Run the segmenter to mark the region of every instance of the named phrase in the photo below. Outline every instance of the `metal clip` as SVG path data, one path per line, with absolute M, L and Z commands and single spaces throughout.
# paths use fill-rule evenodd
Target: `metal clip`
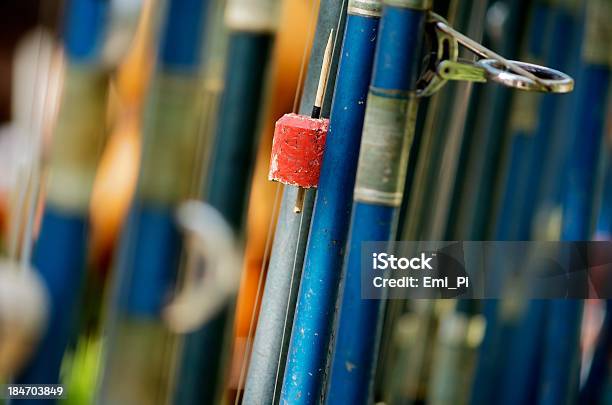
M 518 61 L 508 60 L 468 37 L 450 27 L 447 21 L 435 13 L 430 13 L 426 29 L 426 33 L 432 48 L 426 67 L 417 84 L 417 96 L 422 97 L 430 96 L 436 92 L 449 80 L 455 80 L 477 82 L 493 81 L 509 87 L 527 91 L 565 93 L 573 91 L 574 82 L 572 78 L 563 72 L 537 65 Z M 475 62 L 459 60 L 459 44 L 463 45 L 472 52 L 482 58 Z

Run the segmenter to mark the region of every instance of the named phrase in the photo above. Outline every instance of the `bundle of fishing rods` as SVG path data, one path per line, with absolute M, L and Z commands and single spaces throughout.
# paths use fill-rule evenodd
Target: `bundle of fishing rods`
M 0 380 L 6 405 L 65 401 L 74 404 L 390 404 L 612 404 L 612 296 L 606 288 L 612 236 L 612 0 L 234 0 L 45 0 L 38 3 L 40 17 L 51 18 L 58 32 L 38 29 L 20 41 L 13 64 L 11 131 L 0 132 L 0 171 L 0 244 Z M 560 277 L 585 288 L 546 297 L 534 293 L 522 260 L 516 268 L 486 263 L 482 278 L 496 293 L 479 293 L 477 289 L 415 297 L 395 293 L 389 284 L 370 294 L 371 251 L 393 253 L 410 242 L 481 241 L 463 244 L 461 267 L 479 260 L 468 247 L 489 243 L 507 256 L 521 256 L 513 241 L 531 252 L 554 240 L 591 264 L 595 243 L 600 243 L 596 275 L 586 280 L 570 270 Z M 426 267 L 425 252 L 408 265 Z

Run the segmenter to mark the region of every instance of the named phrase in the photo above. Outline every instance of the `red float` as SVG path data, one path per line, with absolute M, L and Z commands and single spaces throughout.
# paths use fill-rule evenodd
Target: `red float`
M 285 115 L 276 122 L 268 179 L 286 184 L 303 188 L 317 188 L 323 156 L 326 135 L 328 130 L 329 120 L 313 118 L 307 116 L 291 113 Z

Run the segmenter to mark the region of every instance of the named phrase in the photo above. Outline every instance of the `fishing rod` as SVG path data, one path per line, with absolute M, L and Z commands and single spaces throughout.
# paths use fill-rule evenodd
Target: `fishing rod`
M 223 17 L 225 13 L 226 0 L 213 0 L 209 6 L 209 15 L 207 19 L 205 38 L 206 43 L 203 58 L 204 71 L 203 75 L 204 93 L 202 97 L 202 114 L 201 121 L 204 128 L 202 134 L 203 142 L 200 146 L 203 151 L 197 171 L 200 175 L 199 179 L 195 179 L 196 184 L 204 184 L 209 175 L 218 121 L 220 117 L 221 99 L 223 95 L 229 36 L 229 32 Z M 173 375 L 170 382 L 175 386 L 172 390 L 177 398 L 186 393 L 196 392 L 200 382 L 195 375 L 186 379 L 184 375 L 179 387 L 178 377 Z M 181 342 L 177 346 L 178 355 L 176 357 L 174 368 L 181 367 Z M 208 278 L 212 269 L 207 267 L 206 272 Z M 185 269 L 185 279 L 189 276 L 189 269 Z M 211 317 L 217 316 L 214 312 Z
M 534 134 L 534 140 L 527 157 L 528 173 L 527 183 L 524 187 L 528 190 L 541 190 L 534 193 L 525 193 L 519 209 L 519 223 L 517 239 L 527 239 L 537 237 L 534 231 L 538 205 L 545 199 L 549 197 L 549 192 L 546 186 L 546 164 L 554 158 L 555 150 L 551 151 L 551 158 L 542 159 L 556 139 L 551 138 L 557 133 L 563 134 L 559 117 L 564 107 L 571 98 L 561 98 L 548 94 L 544 94 L 539 101 L 537 108 L 540 113 L 538 118 L 534 120 L 538 124 L 533 128 Z M 538 50 L 541 56 L 536 58 L 549 65 L 573 73 L 575 69 L 574 65 L 579 58 L 579 13 L 580 3 L 575 1 L 555 0 L 548 7 L 544 6 L 544 13 L 552 14 L 543 34 L 546 41 L 545 47 L 548 51 Z M 560 41 L 570 47 L 571 53 L 556 45 Z M 533 36 L 541 35 L 536 32 Z M 527 117 L 534 118 L 527 113 Z
M 345 277 L 339 313 L 327 400 L 333 403 L 341 399 L 349 399 L 353 403 L 364 403 L 371 400 L 371 382 L 377 345 L 382 300 L 361 300 L 361 242 L 371 240 L 387 241 L 393 238 L 395 223 L 402 198 L 406 165 L 413 134 L 417 110 L 416 88 L 425 23 L 431 1 L 383 1 L 383 9 L 372 78 L 369 90 L 356 181 Z
M 275 0 L 228 0 L 225 13 L 225 24 L 229 31 L 229 39 L 223 93 L 220 106 L 212 158 L 205 195 L 207 200 L 223 214 L 236 231 L 242 230 L 246 197 L 236 198 L 247 194 L 248 182 L 253 164 L 257 125 L 261 104 L 261 96 L 264 88 L 266 68 L 278 21 L 279 2 Z
M 103 358 L 103 370 L 97 398 L 98 403 L 156 403 L 167 396 L 168 386 L 158 382 L 167 380 L 170 336 L 160 316 L 178 273 L 182 251 L 182 240 L 175 217 L 175 210 L 181 202 L 199 193 L 197 166 L 201 155 L 199 131 L 200 127 L 202 76 L 202 43 L 209 3 L 198 0 L 170 0 L 166 5 L 163 15 L 155 70 L 150 85 L 144 113 L 143 138 L 140 171 L 135 193 L 121 238 L 114 276 L 114 282 L 106 324 L 107 332 Z
M 278 395 L 284 374 L 285 360 L 293 319 L 294 308 L 300 281 L 303 260 L 314 201 L 314 192 L 311 188 L 304 191 L 304 197 L 300 212 L 295 212 L 295 206 L 298 199 L 298 188 L 285 185 L 279 213 L 266 280 L 245 389 L 245 402 L 249 397 L 256 401 L 277 403 L 279 399 Z M 344 31 L 346 1 L 321 0 L 313 44 L 308 64 L 308 69 L 298 112 L 302 115 L 310 114 L 315 101 L 325 52 L 331 31 L 334 30 L 337 39 Z M 333 90 L 336 77 L 340 47 L 333 46 L 326 87 Z M 326 118 L 329 114 L 333 92 L 328 90 L 324 92 L 321 108 L 321 116 Z
M 415 209 L 411 206 L 408 215 L 410 220 L 405 223 L 406 227 L 402 234 L 402 239 L 411 240 L 416 233 L 413 229 L 418 230 L 419 234 L 431 240 L 445 240 L 450 215 L 453 188 L 460 172 L 459 167 L 462 144 L 470 131 L 471 111 L 473 111 L 473 95 L 478 89 L 477 82 L 467 81 L 458 81 L 451 87 L 442 90 L 446 96 L 433 95 L 439 99 L 441 116 L 448 116 L 449 120 L 442 120 L 436 119 L 436 114 L 430 116 L 435 132 L 430 154 L 426 155 L 420 154 L 419 163 L 429 170 L 421 181 L 425 184 L 425 193 L 411 192 L 407 201 L 414 199 L 423 201 Z M 451 3 L 449 7 L 449 13 L 457 14 L 454 18 L 459 29 L 465 29 L 467 36 L 481 42 L 486 21 L 487 0 L 481 0 L 468 7 L 460 1 Z M 424 216 L 427 221 L 419 227 L 411 226 L 419 223 L 418 219 L 424 212 L 429 212 L 429 216 Z M 432 193 L 434 203 L 428 203 L 426 197 Z M 438 165 L 428 163 L 429 158 Z
M 229 31 L 224 22 L 226 0 L 211 0 L 209 7 L 206 30 L 204 37 L 206 51 L 203 55 L 204 77 L 204 90 L 202 108 L 203 143 L 201 147 L 204 151 L 198 170 L 201 174 L 198 184 L 205 184 L 211 164 L 216 131 L 219 117 L 220 101 L 223 94 L 225 69 L 227 58 L 229 35 Z
M 453 138 L 460 138 L 453 142 L 461 142 L 459 126 L 463 126 L 466 112 L 461 112 L 461 108 L 467 110 L 469 103 L 465 103 L 465 92 L 470 93 L 474 82 L 468 81 L 464 82 L 458 81 L 445 86 L 439 93 L 433 94 L 420 109 L 417 126 L 421 125 L 422 129 L 416 133 L 409 161 L 410 166 L 405 189 L 405 196 L 398 223 L 399 233 L 404 240 L 440 240 L 441 236 L 433 236 L 434 232 L 440 234 L 440 230 L 434 231 L 431 222 L 444 223 L 439 217 L 446 217 L 442 213 L 438 214 L 434 212 L 434 207 L 441 204 L 438 194 L 444 181 L 453 181 L 453 171 L 449 169 L 448 176 L 442 176 L 440 172 L 444 169 L 445 163 L 457 159 L 457 153 L 452 146 Z M 463 28 L 466 24 L 465 20 L 474 18 L 469 15 L 476 12 L 481 14 L 472 25 L 482 25 L 484 17 L 484 5 L 471 7 L 460 5 L 460 1 L 451 1 L 447 4 L 434 2 L 433 6 L 436 13 L 444 16 L 453 26 Z M 459 103 L 457 114 L 451 114 L 446 110 Z M 482 35 L 477 32 L 469 32 L 471 37 L 479 39 Z M 449 116 L 448 120 L 440 120 L 441 116 Z M 454 130 L 459 135 L 454 135 L 448 130 Z M 479 31 L 472 28 L 471 31 Z
M 505 88 L 487 86 L 475 91 L 477 103 L 469 119 L 474 121 L 474 127 L 467 131 L 467 135 L 464 141 L 460 167 L 461 178 L 455 188 L 454 203 L 449 216 L 451 220 L 449 227 L 453 233 L 463 240 L 482 240 L 488 236 L 487 222 L 490 215 L 486 213 L 491 209 L 493 201 L 493 189 L 501 160 L 499 157 L 503 147 L 503 139 L 500 135 L 505 127 L 511 100 L 511 93 Z M 507 15 L 497 36 L 492 34 L 485 38 L 485 43 L 500 50 L 502 54 L 514 57 L 518 54 L 518 47 L 522 33 L 521 27 L 527 26 L 523 20 L 526 15 L 522 11 L 528 8 L 525 0 L 511 0 L 490 5 L 490 10 L 494 7 L 505 10 Z
M 420 106 L 413 143 L 409 159 L 404 196 L 398 222 L 398 240 L 444 240 L 452 190 L 456 177 L 461 144 L 464 137 L 470 97 L 473 92 L 474 82 L 468 81 L 451 82 Z M 374 391 L 377 399 L 396 398 L 415 400 L 437 394 L 413 387 L 423 386 L 431 363 L 426 355 L 417 351 L 429 351 L 436 341 L 443 338 L 435 336 L 435 328 L 420 327 L 421 323 L 425 325 L 441 322 L 452 322 L 444 318 L 465 318 L 466 314 L 459 311 L 438 311 L 433 303 L 426 305 L 412 318 L 424 335 L 420 337 L 425 343 L 412 343 L 412 354 L 406 354 L 409 365 L 401 365 L 394 353 L 397 347 L 401 347 L 407 343 L 397 341 L 394 337 L 405 324 L 398 325 L 398 307 L 405 303 L 400 300 L 391 300 L 386 305 Z M 469 5 L 456 1 L 433 3 L 435 12 L 445 16 L 452 25 L 478 41 L 481 39 L 486 9 L 486 1 L 475 2 Z M 394 374 L 398 368 L 406 369 L 403 385 L 390 386 L 390 381 L 399 380 Z M 447 391 L 453 385 L 446 382 L 442 385 L 435 385 Z M 469 359 L 461 358 L 461 368 Z M 456 379 L 457 385 L 463 385 L 462 379 Z
M 317 288 L 317 308 L 311 308 L 314 315 L 328 318 L 330 323 L 333 316 L 332 308 L 342 264 L 342 254 L 347 235 L 351 201 L 349 190 L 354 186 L 356 166 L 368 87 L 368 79 L 371 74 L 378 22 L 380 15 L 380 1 L 349 1 L 343 47 L 346 51 L 341 53 L 333 104 L 331 110 L 332 120 L 326 142 L 314 211 L 306 253 L 300 289 Z M 327 339 L 322 335 L 331 330 L 330 325 L 321 330 L 321 339 Z M 316 287 L 310 286 L 311 280 L 315 280 Z M 314 337 L 318 334 L 317 330 L 313 330 Z
M 35 245 L 33 263 L 49 292 L 49 325 L 32 359 L 15 379 L 15 383 L 26 384 L 40 383 L 53 384 L 58 383 L 60 369 L 65 350 L 74 334 L 81 288 L 85 275 L 89 200 L 101 148 L 105 138 L 106 101 L 108 82 L 108 66 L 104 66 L 103 48 L 109 13 L 109 2 L 100 2 L 88 0 L 74 0 L 69 4 L 64 29 L 64 52 L 66 62 L 62 94 L 50 152 L 45 163 L 47 171 L 45 205 L 40 235 Z
M 487 331 L 477 366 L 476 376 L 474 380 L 472 402 L 477 403 L 486 403 L 494 395 L 507 403 L 525 402 L 532 395 L 537 384 L 537 349 L 541 343 L 541 334 L 543 326 L 545 301 L 531 301 L 521 306 L 513 305 L 505 299 L 500 301 L 496 300 L 488 300 L 483 303 L 487 322 Z M 509 119 L 509 144 L 505 174 L 500 175 L 503 187 L 495 223 L 494 240 L 521 240 L 519 229 L 521 204 L 534 189 L 527 188 L 528 176 L 538 176 L 529 170 L 529 158 L 537 128 L 546 117 L 539 116 L 543 95 L 532 93 L 513 94 L 512 108 Z M 523 54 L 532 60 L 552 62 L 544 53 L 547 44 L 556 40 L 551 31 L 553 16 L 553 7 L 538 1 L 531 10 Z M 508 269 L 497 268 L 492 270 L 488 276 L 488 282 L 498 286 L 508 282 Z M 491 387 L 497 382 L 501 383 L 502 392 L 493 393 L 493 389 L 481 388 L 485 382 Z M 498 367 L 499 360 L 508 365 L 503 370 Z M 513 382 L 512 387 L 505 383 L 510 375 Z M 543 160 L 541 153 L 537 158 Z
M 508 239 L 525 240 L 534 236 L 532 230 L 537 204 L 543 197 L 543 178 L 545 165 L 548 159 L 543 158 L 553 141 L 552 137 L 557 131 L 557 117 L 560 113 L 560 108 L 565 100 L 550 94 L 539 94 L 519 93 L 514 96 L 510 125 L 513 132 L 512 141 L 509 152 L 510 158 L 502 203 L 499 209 L 500 217 L 497 226 L 496 239 Z M 566 70 L 571 69 L 571 56 L 576 53 L 577 3 L 561 1 L 559 2 L 537 2 L 534 7 L 531 24 L 528 48 L 528 58 Z M 554 45 L 560 40 L 566 44 L 572 51 Z
M 346 52 L 341 53 L 336 86 L 332 105 L 330 127 L 325 145 L 325 149 L 305 258 L 302 274 L 302 288 L 309 288 L 308 280 L 316 280 L 317 299 L 321 308 L 321 316 L 327 317 L 331 321 L 334 313 L 330 309 L 336 296 L 345 245 L 347 238 L 352 201 L 351 195 L 354 187 L 361 136 L 368 92 L 368 85 L 372 72 L 376 42 L 381 10 L 381 1 L 358 1 L 349 1 L 343 47 Z
M 333 28 L 330 32 L 324 53 L 315 100 L 310 117 L 291 113 L 285 115 L 276 122 L 271 155 L 271 164 L 269 174 L 269 179 L 289 185 L 298 187 L 298 193 L 293 212 L 300 213 L 304 202 L 303 198 L 306 189 L 314 187 L 318 184 L 320 163 L 322 159 L 322 153 L 328 131 L 329 119 L 321 119 L 321 110 L 330 71 L 334 40 Z M 268 362 L 269 366 L 256 362 L 251 364 L 252 370 L 252 380 L 266 374 L 277 376 L 279 366 Z M 259 402 L 262 395 L 274 395 L 273 391 L 261 392 L 262 386 L 255 387 L 251 386 L 245 389 L 244 401 L 248 403 L 252 401 Z M 266 336 L 261 335 L 256 343 L 258 348 L 269 342 L 260 340 Z M 274 398 L 269 398 L 272 402 Z
M 279 2 L 275 0 L 229 0 L 226 5 L 225 24 L 229 31 L 227 57 L 225 64 L 223 93 L 219 107 L 219 114 L 204 194 L 204 198 L 225 217 L 236 234 L 242 234 L 248 190 L 255 153 L 257 124 L 261 109 L 261 98 L 264 88 L 268 62 L 278 23 Z M 223 342 L 232 318 L 233 304 L 229 304 L 201 328 L 185 337 L 182 344 L 178 375 L 178 380 L 191 382 L 188 384 L 180 383 L 175 400 L 185 404 L 213 401 L 218 389 L 220 378 L 223 374 L 222 364 L 228 348 L 223 350 Z
M 499 211 L 500 219 L 491 223 L 494 240 L 514 240 L 517 236 L 518 227 L 510 229 L 518 223 L 515 215 L 519 210 L 511 207 L 519 205 L 521 200 L 516 194 L 520 195 L 522 190 L 515 190 L 517 182 L 524 181 L 526 165 L 519 166 L 526 160 L 522 148 L 531 140 L 532 129 L 537 123 L 537 102 L 542 98 L 541 94 L 519 93 L 510 94 L 500 89 L 486 89 L 492 92 L 497 92 L 497 95 L 485 94 L 485 98 L 492 97 L 493 112 L 487 110 L 487 106 L 479 106 L 479 115 L 491 116 L 497 114 L 496 119 L 491 121 L 487 133 L 479 132 L 475 137 L 484 136 L 492 137 L 493 147 L 488 151 L 484 148 L 479 148 L 475 151 L 477 160 L 489 157 L 489 163 L 484 162 L 483 172 L 474 184 L 492 177 L 485 170 L 495 170 L 493 165 L 500 159 L 495 157 L 495 153 L 504 153 L 503 142 L 499 138 L 499 133 L 504 133 L 505 124 L 508 120 L 516 129 L 514 148 L 511 152 L 509 178 L 505 179 L 500 175 L 502 184 L 506 187 L 506 195 L 502 196 Z M 504 381 L 502 375 L 504 371 L 498 367 L 500 361 L 514 361 L 508 358 L 508 345 L 512 344 L 513 328 L 518 321 L 528 322 L 538 318 L 536 309 L 541 307 L 540 303 L 530 302 L 531 317 L 521 321 L 517 308 L 508 299 L 484 301 L 482 309 L 487 325 L 477 362 L 470 401 L 473 404 L 488 404 L 500 394 L 495 390 L 496 384 Z M 518 27 L 521 23 L 521 12 L 525 7 L 515 2 L 509 2 L 510 14 L 504 28 L 501 46 L 512 52 L 518 52 L 518 45 L 526 40 L 516 41 Z M 532 12 L 527 36 L 529 50 L 540 57 L 543 48 L 538 45 L 547 26 L 548 14 L 543 11 L 538 14 L 537 7 L 542 5 L 537 3 L 535 12 Z M 488 276 L 488 282 L 495 286 L 504 285 L 505 273 L 499 269 L 493 269 Z M 507 105 L 518 106 L 525 115 L 514 113 L 501 115 L 500 111 L 505 111 Z M 487 233 L 482 228 L 475 235 L 476 239 L 486 238 Z M 460 231 L 456 229 L 455 234 L 468 237 L 472 231 Z M 537 331 L 541 324 L 536 324 L 536 329 L 528 332 L 537 336 Z M 508 396 L 501 396 L 501 399 L 512 398 L 513 394 L 504 392 Z M 465 177 L 466 186 L 472 181 L 470 177 Z M 532 369 L 526 370 L 522 369 L 520 373 L 529 373 Z M 529 357 L 525 352 L 519 358 Z M 474 145 L 480 145 L 476 137 Z M 518 391 L 529 386 L 524 384 Z M 508 98 L 514 96 L 514 102 Z M 517 397 L 524 395 L 517 392 Z M 464 211 L 472 208 L 464 207 Z M 533 344 L 537 344 L 535 336 Z M 472 178 L 478 174 L 471 174 Z
M 609 49 L 611 38 L 605 29 L 608 17 L 612 11 L 612 0 L 592 0 L 584 5 L 585 21 L 582 54 L 582 64 L 578 72 L 578 84 L 574 100 L 575 120 L 569 124 L 573 141 L 568 157 L 567 185 L 564 194 L 563 216 L 561 232 L 561 240 L 588 240 L 592 238 L 595 216 L 593 210 L 597 197 L 598 163 L 603 155 L 603 135 L 612 65 Z M 582 317 L 583 301 L 576 299 L 552 300 L 548 313 L 549 318 L 545 334 L 545 345 L 541 377 L 543 389 L 539 391 L 538 400 L 540 404 L 557 404 L 566 401 L 575 401 L 578 397 L 580 357 L 580 326 Z
M 468 106 L 461 98 L 462 93 L 471 89 L 472 82 L 452 82 L 430 98 L 422 100 L 417 116 L 411 150 L 409 155 L 404 195 L 397 222 L 397 238 L 401 240 L 440 240 L 429 223 L 439 187 L 444 180 L 452 178 L 452 174 L 441 176 L 440 162 L 451 162 L 454 157 L 450 143 L 460 134 L 456 123 L 463 120 L 461 111 L 449 115 L 446 110 L 453 107 L 459 110 Z M 423 379 L 429 372 L 429 357 L 425 354 L 430 352 L 434 343 L 436 327 L 429 327 L 438 324 L 436 306 L 433 300 L 421 306 L 414 306 L 403 300 L 391 300 L 385 305 L 379 352 L 375 361 L 377 365 L 375 373 L 373 395 L 376 400 L 414 400 L 425 397 Z M 460 6 L 458 1 L 433 2 L 433 12 L 443 16 L 454 26 L 465 28 L 469 20 L 474 20 L 472 7 Z M 400 342 L 396 337 L 401 330 L 407 328 L 407 318 L 419 335 L 418 341 Z M 400 364 L 397 355 L 405 357 L 407 364 Z M 403 378 L 395 376 L 396 370 L 401 370 Z M 448 130 L 455 126 L 455 136 Z M 439 119 L 450 115 L 451 119 Z M 410 334 L 409 339 L 415 339 L 414 335 Z M 406 347 L 410 343 L 410 354 Z M 472 33 L 469 37 L 478 37 Z

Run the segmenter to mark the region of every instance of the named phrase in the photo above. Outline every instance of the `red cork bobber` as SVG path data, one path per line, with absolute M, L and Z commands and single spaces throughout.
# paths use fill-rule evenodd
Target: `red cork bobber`
M 278 181 L 287 185 L 298 187 L 297 199 L 294 208 L 294 213 L 302 212 L 305 194 L 305 189 L 317 187 L 318 184 L 329 120 L 320 118 L 322 104 L 329 75 L 329 70 L 331 62 L 333 30 L 331 30 L 323 58 L 320 76 L 311 116 L 300 115 L 293 113 L 286 114 L 276 122 L 270 163 L 269 180 Z
M 317 187 L 319 178 L 329 120 L 290 113 L 283 116 L 276 123 L 270 163 L 269 179 L 293 186 L 304 188 L 310 188 Z

